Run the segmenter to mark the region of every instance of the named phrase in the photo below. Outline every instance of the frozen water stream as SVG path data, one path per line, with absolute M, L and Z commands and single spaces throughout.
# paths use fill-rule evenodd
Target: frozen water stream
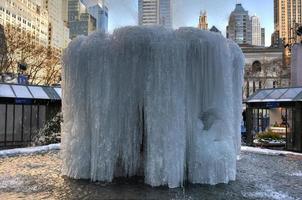
M 222 35 L 192 28 L 181 28 L 175 31 L 157 27 L 127 27 L 116 30 L 112 35 L 96 33 L 88 37 L 80 37 L 71 42 L 64 56 L 63 107 L 64 119 L 62 145 L 63 155 L 63 174 L 76 179 L 90 179 L 94 181 L 111 181 L 116 177 L 130 177 L 138 175 L 144 176 L 144 182 L 152 186 L 167 185 L 172 188 L 182 186 L 184 182 L 212 184 L 225 183 L 235 179 L 236 173 L 236 157 L 239 153 L 240 143 L 241 98 L 244 60 L 240 48 L 234 43 L 225 39 Z

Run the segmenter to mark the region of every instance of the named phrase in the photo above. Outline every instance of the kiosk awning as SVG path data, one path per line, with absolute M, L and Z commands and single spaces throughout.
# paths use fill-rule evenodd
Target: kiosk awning
M 43 86 L 33 85 L 22 85 L 14 84 L 0 83 L 0 98 L 12 98 L 33 99 L 54 100 L 61 100 L 61 93 L 62 91 L 60 87 Z
M 256 92 L 255 93 L 255 94 L 248 98 L 247 103 L 266 102 L 289 102 L 302 101 L 302 87 L 293 87 L 291 88 L 281 88 L 265 89 L 261 89 Z

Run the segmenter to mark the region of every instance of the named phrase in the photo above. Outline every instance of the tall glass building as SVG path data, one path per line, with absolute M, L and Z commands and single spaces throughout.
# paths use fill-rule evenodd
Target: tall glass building
M 252 35 L 250 18 L 247 10 L 245 10 L 242 6 L 242 4 L 236 4 L 236 8 L 235 9 L 231 14 L 229 18 L 229 22 L 227 28 L 227 38 L 231 39 L 234 41 L 238 44 L 252 44 Z
M 138 0 L 138 11 L 139 25 L 161 25 L 168 28 L 172 28 L 172 4 L 171 0 Z
M 96 19 L 91 15 L 88 12 L 85 5 L 79 0 L 68 0 L 68 23 L 70 31 L 70 39 L 72 39 L 79 35 L 87 35 L 91 32 L 95 31 L 96 29 Z
M 93 16 L 96 20 L 96 29 L 97 31 L 108 32 L 108 8 L 106 6 L 99 3 L 96 4 L 89 7 L 88 6 L 88 10 L 89 14 Z

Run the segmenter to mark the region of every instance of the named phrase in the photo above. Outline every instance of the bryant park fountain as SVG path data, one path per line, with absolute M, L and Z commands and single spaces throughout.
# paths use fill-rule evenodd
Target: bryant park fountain
M 76 179 L 89 179 L 93 181 L 111 181 L 117 177 L 123 177 L 144 176 L 144 183 L 154 186 L 161 186 L 166 185 L 172 188 L 183 186 L 184 182 L 207 184 L 227 183 L 235 179 L 236 173 L 236 159 L 240 149 L 240 128 L 242 105 L 241 99 L 244 58 L 240 48 L 233 42 L 226 39 L 220 34 L 216 34 L 192 28 L 181 28 L 176 31 L 158 27 L 127 27 L 116 30 L 112 35 L 97 33 L 87 37 L 79 37 L 71 43 L 64 57 L 63 113 L 64 117 L 62 149 L 63 149 L 63 174 Z

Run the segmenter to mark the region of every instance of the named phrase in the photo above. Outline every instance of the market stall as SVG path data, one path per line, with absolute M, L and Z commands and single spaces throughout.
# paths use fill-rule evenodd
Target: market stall
M 0 83 L 0 148 L 9 147 L 25 146 L 28 145 L 36 132 L 45 125 L 45 122 L 53 117 L 61 108 L 61 88 L 57 87 L 52 87 L 32 85 L 28 85 L 10 84 Z
M 246 117 L 247 115 L 247 145 L 257 145 L 271 147 L 275 146 L 284 147 L 284 149 L 302 152 L 302 87 L 297 87 L 293 88 L 279 88 L 258 90 L 256 93 L 247 100 Z

